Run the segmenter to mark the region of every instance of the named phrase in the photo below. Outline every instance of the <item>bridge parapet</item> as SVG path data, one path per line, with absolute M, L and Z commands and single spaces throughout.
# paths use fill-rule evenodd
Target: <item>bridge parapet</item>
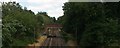
M 61 31 L 62 27 L 62 25 L 60 24 L 49 24 L 45 25 L 45 32 L 48 33 L 46 32 L 51 32 L 53 30 L 57 30 Z

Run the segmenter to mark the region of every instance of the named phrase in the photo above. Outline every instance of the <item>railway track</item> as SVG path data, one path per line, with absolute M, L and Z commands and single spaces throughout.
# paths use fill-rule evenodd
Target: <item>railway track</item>
M 40 48 L 61 48 L 65 47 L 65 45 L 64 41 L 60 38 L 48 38 L 48 40 L 47 38 L 45 42 L 44 42 Z
M 60 31 L 56 28 L 51 28 L 51 31 L 47 30 L 49 31 L 45 34 L 47 34 L 47 38 L 44 42 L 40 48 L 66 48 L 65 45 L 66 47 L 65 41 L 61 38 Z

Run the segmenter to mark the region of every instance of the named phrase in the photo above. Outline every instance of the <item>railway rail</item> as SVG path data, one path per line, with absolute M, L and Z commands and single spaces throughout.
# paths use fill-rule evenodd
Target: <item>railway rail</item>
M 58 28 L 52 28 L 48 29 L 46 33 L 44 33 L 47 37 L 47 38 L 41 46 L 40 48 L 65 48 L 66 45 L 65 42 L 61 37 L 60 32 Z

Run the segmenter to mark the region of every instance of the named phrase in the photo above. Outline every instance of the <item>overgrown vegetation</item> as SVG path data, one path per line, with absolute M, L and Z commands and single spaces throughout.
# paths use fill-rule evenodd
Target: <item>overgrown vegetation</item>
M 2 5 L 2 10 L 3 16 L 2 18 L 3 22 L 2 20 L 3 25 L 2 26 L 2 34 L 3 32 L 2 36 L 2 40 L 3 46 L 2 48 L 11 48 L 9 47 L 14 48 L 11 46 L 27 46 L 27 45 L 32 43 L 35 42 L 35 38 L 38 36 L 39 36 L 40 33 L 44 26 L 43 25 L 47 23 L 51 23 L 52 22 L 50 18 L 47 14 L 46 12 L 38 12 L 35 16 L 34 12 L 30 11 L 32 10 L 27 10 L 26 6 L 23 10 L 22 7 L 22 6 L 15 2 L 3 2 Z
M 89 47 L 96 48 L 100 48 L 108 46 L 113 47 L 114 46 L 120 46 L 120 38 L 119 40 L 120 34 L 119 36 L 120 30 L 120 24 L 119 19 L 120 21 L 119 17 L 120 19 L 119 15 L 120 11 L 119 7 L 120 9 L 120 2 L 116 3 L 99 3 L 101 2 L 94 3 L 90 3 L 74 2 L 68 2 L 64 4 L 63 8 L 64 12 L 64 16 L 60 17 L 58 21 L 59 23 L 63 24 L 64 30 L 67 33 L 73 34 L 72 35 L 76 40 L 81 48 L 85 48 Z M 106 47 L 108 48 L 110 47 Z

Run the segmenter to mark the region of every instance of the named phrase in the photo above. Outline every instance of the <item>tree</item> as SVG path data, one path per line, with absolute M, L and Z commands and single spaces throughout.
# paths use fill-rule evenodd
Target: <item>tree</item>
M 46 12 L 38 12 L 38 14 L 45 15 L 43 16 L 48 16 Z
M 89 47 L 89 46 L 95 48 L 99 48 L 97 47 L 101 48 L 107 46 L 115 46 L 120 44 L 116 42 L 119 42 L 120 40 L 118 38 L 119 34 L 118 36 L 119 30 L 118 32 L 119 28 L 118 21 L 119 20 L 118 16 L 120 11 L 119 8 L 120 4 L 118 3 L 80 3 L 72 2 L 68 2 L 66 3 L 65 3 L 63 7 L 64 13 L 64 20 L 65 22 L 63 23 L 64 27 L 64 31 L 71 34 L 75 37 L 76 37 L 76 41 L 77 40 L 79 45 L 84 48 Z M 113 34 L 115 35 L 112 35 Z
M 8 47 L 15 46 L 13 45 L 18 46 L 22 46 L 20 45 L 24 46 L 28 44 L 28 43 L 32 43 L 34 40 L 34 36 L 32 36 L 37 34 L 34 34 L 34 28 L 36 28 L 36 21 L 37 23 L 35 15 L 32 11 L 28 10 L 26 10 L 22 9 L 22 8 L 19 4 L 19 3 L 14 2 L 10 2 L 6 3 L 6 2 L 2 4 L 2 8 L 3 12 L 2 10 L 3 15 L 2 20 L 3 18 L 3 23 L 2 28 L 3 26 L 2 30 L 3 34 L 2 36 L 3 38 L 2 42 L 3 40 L 3 48 Z M 21 44 L 22 42 L 24 44 Z M 20 41 L 21 43 L 19 43 Z
M 55 17 L 51 17 L 52 20 L 55 24 L 56 22 L 56 18 Z

